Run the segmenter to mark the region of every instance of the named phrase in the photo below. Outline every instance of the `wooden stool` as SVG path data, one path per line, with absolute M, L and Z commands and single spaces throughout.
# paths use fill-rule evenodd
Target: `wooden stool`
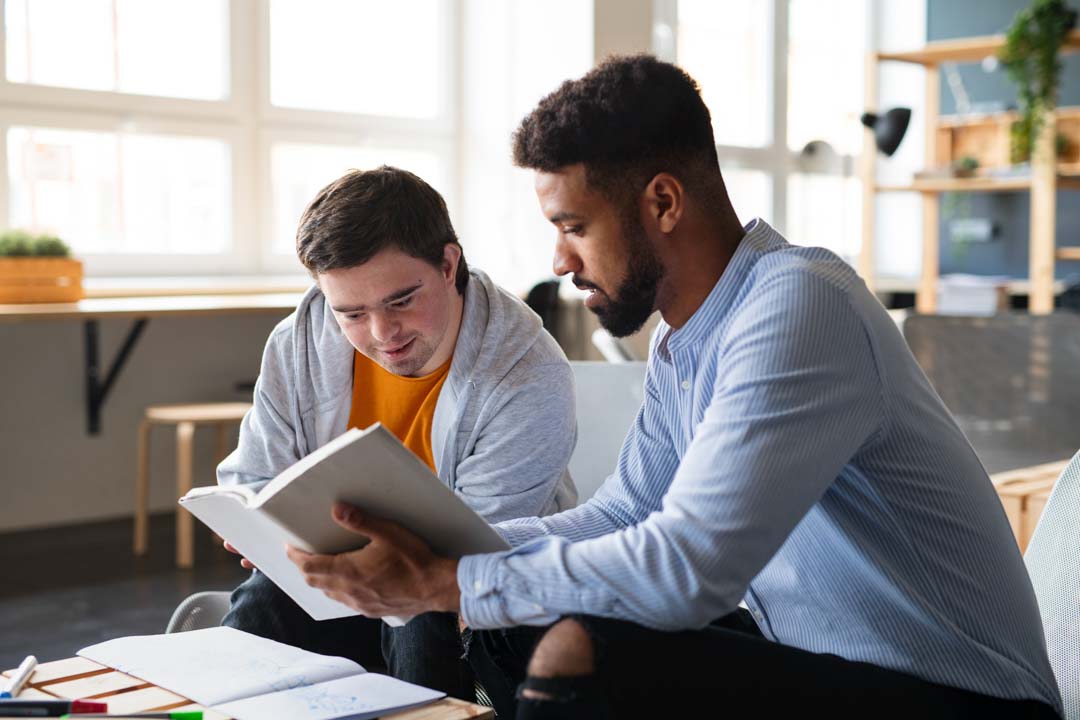
M 147 513 L 149 470 L 149 444 L 151 426 L 163 424 L 176 425 L 177 441 L 176 476 L 178 499 L 193 487 L 193 437 L 196 426 L 208 424 L 217 426 L 216 462 L 220 462 L 229 453 L 228 442 L 230 426 L 240 422 L 251 407 L 250 403 L 222 402 L 217 403 L 157 405 L 147 407 L 139 428 L 138 443 L 138 467 L 135 488 L 134 554 L 140 556 L 146 554 L 148 543 L 148 517 Z M 193 517 L 185 510 L 177 505 L 176 512 L 176 563 L 178 567 L 187 568 L 193 566 Z

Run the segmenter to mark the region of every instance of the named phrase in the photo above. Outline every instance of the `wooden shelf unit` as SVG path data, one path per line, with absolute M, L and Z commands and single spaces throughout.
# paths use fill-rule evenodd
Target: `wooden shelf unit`
M 932 67 L 948 62 L 979 62 L 988 56 L 995 54 L 1004 47 L 1004 35 L 992 35 L 931 42 L 921 49 L 907 52 L 877 53 L 876 58 L 881 60 L 905 62 Z M 1064 52 L 1080 51 L 1080 30 L 1072 30 L 1062 47 Z
M 872 133 L 865 133 L 860 170 L 863 195 L 862 242 L 858 270 L 870 287 L 874 288 L 874 225 L 875 195 L 880 192 L 919 192 L 922 206 L 922 262 L 916 295 L 916 311 L 924 313 L 936 312 L 940 243 L 940 194 L 947 192 L 993 192 L 1024 191 L 1030 193 L 1029 247 L 1029 312 L 1042 315 L 1053 311 L 1055 260 L 1080 260 L 1080 247 L 1056 249 L 1055 244 L 1057 188 L 1080 190 L 1080 142 L 1074 140 L 1061 158 L 1055 151 L 1055 135 L 1060 131 L 1072 139 L 1080 138 L 1080 108 L 1057 108 L 1052 123 L 1047 123 L 1036 139 L 1029 172 L 1021 176 L 981 175 L 969 178 L 917 178 L 905 185 L 879 185 L 876 181 L 877 152 Z M 982 171 L 1008 168 L 1008 129 L 1018 116 L 1015 112 L 940 117 L 940 64 L 950 62 L 978 62 L 1004 48 L 1005 37 L 1001 35 L 933 42 L 916 51 L 870 53 L 867 58 L 865 93 L 869 107 L 877 104 L 878 64 L 887 61 L 914 63 L 925 67 L 925 166 L 930 169 L 949 165 L 952 159 L 966 155 L 979 156 Z M 1063 47 L 1062 53 L 1080 52 L 1080 30 L 1072 30 Z

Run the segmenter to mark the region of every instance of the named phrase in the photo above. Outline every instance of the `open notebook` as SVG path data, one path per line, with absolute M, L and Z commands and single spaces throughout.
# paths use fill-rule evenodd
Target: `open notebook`
M 342 718 L 361 720 L 423 705 L 441 699 L 445 694 L 368 671 L 360 665 L 344 658 L 316 654 L 227 627 L 161 635 L 122 637 L 79 650 L 79 655 L 154 684 L 239 720 L 328 720 Z

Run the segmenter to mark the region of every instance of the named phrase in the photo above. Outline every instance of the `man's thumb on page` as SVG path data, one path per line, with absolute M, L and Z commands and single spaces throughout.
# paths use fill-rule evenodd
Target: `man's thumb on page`
M 372 539 L 382 539 L 397 543 L 401 542 L 400 529 L 393 523 L 365 512 L 354 506 L 344 502 L 337 502 L 333 507 L 333 517 L 338 524 L 348 530 Z
M 344 528 L 371 538 L 385 536 L 388 530 L 387 523 L 380 518 L 364 512 L 354 506 L 344 502 L 337 502 L 333 507 L 333 517 Z
M 358 531 L 365 526 L 365 518 L 359 509 L 354 506 L 344 502 L 336 502 L 332 509 L 332 513 L 334 520 L 348 530 Z

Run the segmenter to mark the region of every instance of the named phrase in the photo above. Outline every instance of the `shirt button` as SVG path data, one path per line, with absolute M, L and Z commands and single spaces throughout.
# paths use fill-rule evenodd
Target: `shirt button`
M 482 589 L 482 585 L 481 581 L 477 580 L 473 583 L 474 590 L 479 593 Z
M 691 386 L 691 384 L 689 380 L 683 380 L 681 384 L 682 389 L 685 390 L 689 390 Z

